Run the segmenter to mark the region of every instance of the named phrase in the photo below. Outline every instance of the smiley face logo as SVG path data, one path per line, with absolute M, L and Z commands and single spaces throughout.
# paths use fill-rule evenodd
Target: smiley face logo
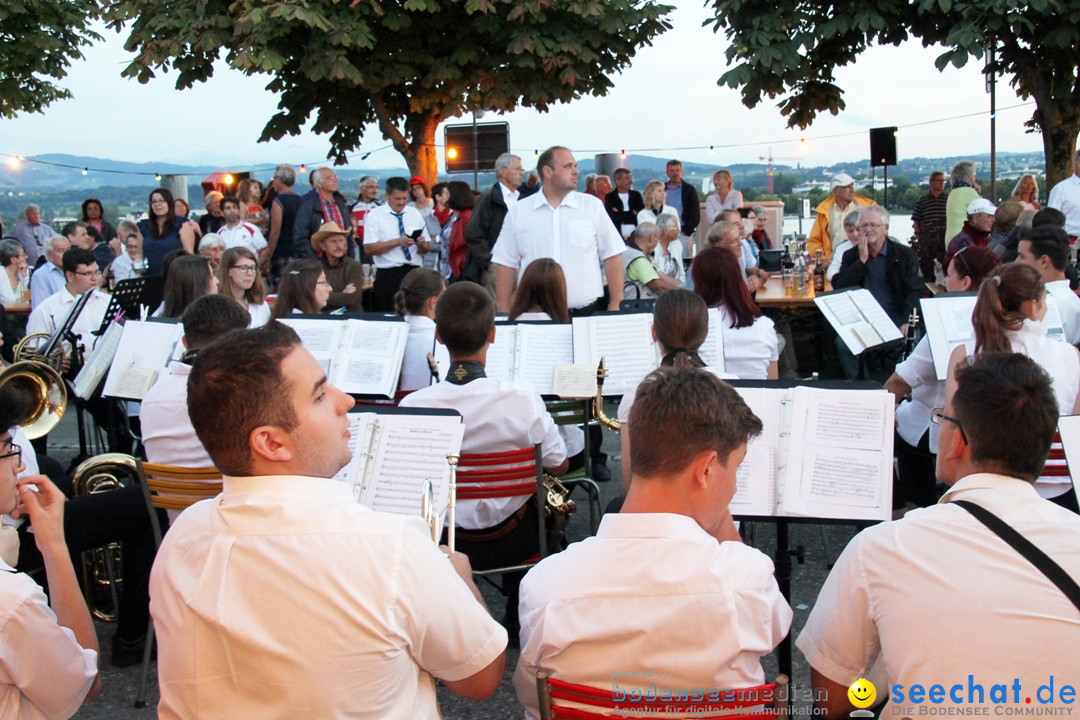
M 864 709 L 870 707 L 874 702 L 876 698 L 876 688 L 871 682 L 864 678 L 860 678 L 849 687 L 847 695 L 851 704 L 857 708 Z

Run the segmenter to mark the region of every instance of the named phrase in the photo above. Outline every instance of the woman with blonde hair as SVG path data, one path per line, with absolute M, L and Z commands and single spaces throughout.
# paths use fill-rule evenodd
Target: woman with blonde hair
M 637 223 L 649 222 L 656 223 L 656 218 L 663 214 L 670 214 L 678 217 L 680 213 L 671 206 L 666 204 L 666 193 L 664 181 L 652 180 L 645 187 L 642 197 L 646 207 L 638 213 Z
M 1012 198 L 1020 202 L 1025 209 L 1032 208 L 1036 211 L 1041 210 L 1041 206 L 1038 201 L 1039 191 L 1039 187 L 1037 181 L 1033 175 L 1029 174 L 1025 174 L 1019 178 L 1012 192 Z
M 249 328 L 259 327 L 270 321 L 271 311 L 269 305 L 266 301 L 266 293 L 264 284 L 258 270 L 258 262 L 253 252 L 248 247 L 238 246 L 225 250 L 218 269 L 219 293 L 232 298 L 247 309 L 251 318 Z

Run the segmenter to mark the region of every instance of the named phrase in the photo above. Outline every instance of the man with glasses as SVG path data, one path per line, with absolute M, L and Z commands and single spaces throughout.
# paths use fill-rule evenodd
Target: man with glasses
M 823 704 L 831 716 L 850 712 L 847 688 L 877 665 L 891 684 L 887 693 L 878 684 L 878 695 L 895 705 L 882 711 L 881 717 L 915 716 L 930 708 L 944 716 L 994 704 L 997 714 L 1018 714 L 1041 706 L 1043 713 L 1065 714 L 1073 695 L 1058 693 L 1076 665 L 1076 650 L 1080 643 L 1080 613 L 1062 590 L 1008 542 L 987 527 L 963 502 L 990 512 L 1058 564 L 1069 577 L 1080 580 L 1080 516 L 1040 497 L 1033 485 L 1046 460 L 1059 419 L 1050 377 L 1031 359 L 1014 353 L 983 353 L 958 369 L 943 408 L 933 410 L 933 421 L 940 424 L 936 477 L 950 488 L 937 505 L 908 512 L 903 519 L 868 528 L 852 539 L 832 570 L 796 644 L 810 663 L 815 697 L 827 697 Z M 1053 684 L 1049 698 L 1039 685 Z
M 924 287 L 916 254 L 908 247 L 888 236 L 890 216 L 887 210 L 877 205 L 870 205 L 859 210 L 859 237 L 856 246 L 846 251 L 842 256 L 840 269 L 832 279 L 833 289 L 856 287 L 868 289 L 902 333 L 906 333 L 908 318 L 920 299 Z M 854 379 L 859 375 L 858 361 L 838 338 L 837 347 L 842 368 L 847 379 Z M 888 368 L 889 375 L 893 368 Z
M 416 208 L 408 205 L 409 197 L 409 183 L 405 177 L 391 177 L 385 182 L 386 203 L 367 214 L 365 220 L 364 251 L 372 257 L 376 270 L 373 291 L 373 311 L 378 312 L 394 312 L 394 298 L 405 276 L 413 269 L 422 265 L 420 256 L 430 251 L 430 238 L 427 232 L 424 218 Z
M 31 313 L 27 322 L 27 333 L 44 332 L 51 335 L 62 325 L 78 299 L 85 293 L 93 293 L 71 328 L 72 333 L 81 339 L 81 344 L 88 353 L 97 339 L 91 334 L 100 327 L 109 303 L 109 296 L 96 289 L 101 278 L 96 260 L 90 251 L 80 248 L 72 248 L 63 253 L 62 264 L 66 283 L 61 289 L 40 303 Z M 66 354 L 72 350 L 65 341 Z
M 356 246 L 352 238 L 354 225 L 351 213 L 344 197 L 339 191 L 337 176 L 331 168 L 318 168 L 312 171 L 312 182 L 315 193 L 307 195 L 297 210 L 293 234 L 293 245 L 296 258 L 315 257 L 315 252 L 311 244 L 312 237 L 324 223 L 335 222 L 341 228 L 349 232 L 348 243 L 348 256 L 356 257 Z

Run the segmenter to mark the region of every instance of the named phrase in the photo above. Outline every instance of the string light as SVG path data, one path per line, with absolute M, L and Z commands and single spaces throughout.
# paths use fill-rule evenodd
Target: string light
M 88 168 L 86 167 L 84 167 L 82 171 L 82 175 L 86 176 L 88 173 Z

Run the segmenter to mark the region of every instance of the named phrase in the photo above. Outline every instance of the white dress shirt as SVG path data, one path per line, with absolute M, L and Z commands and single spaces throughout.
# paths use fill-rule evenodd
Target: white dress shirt
M 374 512 L 354 501 L 349 486 L 330 479 L 293 476 L 225 477 L 223 495 L 187 508 L 164 539 L 150 576 L 151 611 L 159 640 L 160 718 L 259 718 L 263 720 L 305 718 L 438 719 L 434 677 L 455 682 L 472 676 L 492 663 L 506 647 L 506 633 L 475 598 L 434 543 L 421 517 Z
M 896 365 L 895 371 L 900 378 L 911 387 L 911 399 L 900 403 L 895 412 L 897 431 L 903 440 L 913 447 L 918 445 L 924 433 L 930 430 L 929 447 L 931 453 L 936 454 L 938 446 L 938 426 L 931 423 L 930 414 L 933 408 L 945 407 L 946 381 L 938 381 L 928 338 L 923 336 L 907 359 Z
M 544 559 L 527 574 L 520 586 L 521 655 L 513 680 L 517 696 L 532 718 L 539 717 L 535 673 L 541 667 L 557 678 L 610 691 L 617 685 L 624 688 L 666 687 L 672 689 L 753 687 L 766 681 L 760 660 L 786 636 L 793 615 L 774 578 L 772 562 L 762 552 L 738 542 L 718 542 L 688 516 L 664 513 L 608 514 L 603 517 L 597 534 Z M 628 676 L 634 672 L 650 672 L 645 678 Z
M 461 453 L 489 453 L 523 449 L 542 442 L 543 466 L 550 467 L 560 465 L 567 457 L 565 444 L 541 398 L 530 386 L 486 378 L 479 378 L 462 386 L 445 381 L 419 390 L 405 397 L 400 403 L 400 407 L 433 408 L 449 408 L 460 412 L 465 426 Z M 528 501 L 528 496 L 457 501 L 456 526 L 470 530 L 486 529 L 502 522 Z
M 1080 177 L 1075 174 L 1058 183 L 1050 190 L 1047 206 L 1062 211 L 1066 216 L 1065 230 L 1069 235 L 1076 236 L 1080 235 Z
M 1045 282 L 1045 286 L 1049 294 L 1055 299 L 1064 329 L 1066 340 L 1070 345 L 1077 345 L 1080 341 L 1080 297 L 1070 288 L 1069 279 Z
M 1005 682 L 1011 708 L 1038 708 L 1023 702 L 1054 675 L 1056 683 L 1074 676 L 1080 639 L 1080 614 L 1067 597 L 1025 558 L 952 500 L 965 499 L 992 511 L 1056 561 L 1074 578 L 1080 578 L 1080 516 L 1039 497 L 1029 482 L 994 474 L 974 474 L 957 481 L 936 506 L 909 511 L 903 519 L 864 529 L 849 543 L 831 571 L 796 644 L 813 668 L 844 687 L 864 676 L 876 662 L 882 662 L 891 687 L 902 683 L 906 695 L 912 684 L 945 687 L 944 702 L 886 708 L 881 717 L 915 716 L 930 706 L 942 715 L 958 704 L 948 694 L 954 684 L 961 684 L 964 705 L 989 704 L 992 685 Z M 984 700 L 967 703 L 969 677 L 985 691 Z M 1019 705 L 1012 702 L 1013 679 L 1020 683 Z M 892 696 L 879 688 L 878 697 Z
M 540 258 L 552 258 L 560 265 L 566 277 L 568 304 L 571 309 L 583 308 L 604 295 L 601 264 L 608 258 L 620 255 L 626 246 L 598 198 L 575 191 L 568 193 L 557 207 L 552 207 L 542 191 L 515 203 L 508 211 L 498 238 L 492 250 L 492 262 L 518 271 L 518 282 L 531 261 Z
M 779 353 L 777 336 L 773 321 L 764 315 L 758 316 L 752 325 L 741 328 L 731 328 L 732 317 L 725 305 L 720 306 L 725 371 L 741 380 L 755 379 L 766 380 L 770 363 L 778 361 Z
M 71 295 L 64 285 L 59 291 L 44 301 L 31 312 L 27 322 L 27 333 L 42 332 L 53 334 L 64 322 L 79 298 Z M 97 290 L 92 290 L 92 295 L 83 308 L 71 329 L 73 334 L 80 337 L 86 353 L 92 350 L 97 339 L 91 332 L 98 330 L 105 316 L 110 300 L 109 296 Z
M 388 204 L 383 204 L 367 212 L 365 218 L 363 242 L 365 246 L 397 238 L 402 236 L 397 218 Z M 372 257 L 376 269 L 388 269 L 407 265 L 422 266 L 422 261 L 419 249 L 414 246 L 408 247 L 411 257 L 406 259 L 403 248 L 399 246 Z M 421 239 L 431 242 L 424 218 L 415 207 L 406 206 L 402 212 L 402 222 L 406 236 L 417 230 L 421 231 Z
M 266 301 L 257 305 L 249 302 L 245 303 L 251 319 L 248 328 L 257 328 L 267 324 L 271 317 L 271 309 L 268 303 Z
M 425 316 L 406 315 L 404 319 L 409 324 L 409 332 L 407 337 L 398 390 L 411 391 L 430 386 L 433 380 L 427 358 L 428 353 L 433 353 L 435 345 L 435 321 Z

